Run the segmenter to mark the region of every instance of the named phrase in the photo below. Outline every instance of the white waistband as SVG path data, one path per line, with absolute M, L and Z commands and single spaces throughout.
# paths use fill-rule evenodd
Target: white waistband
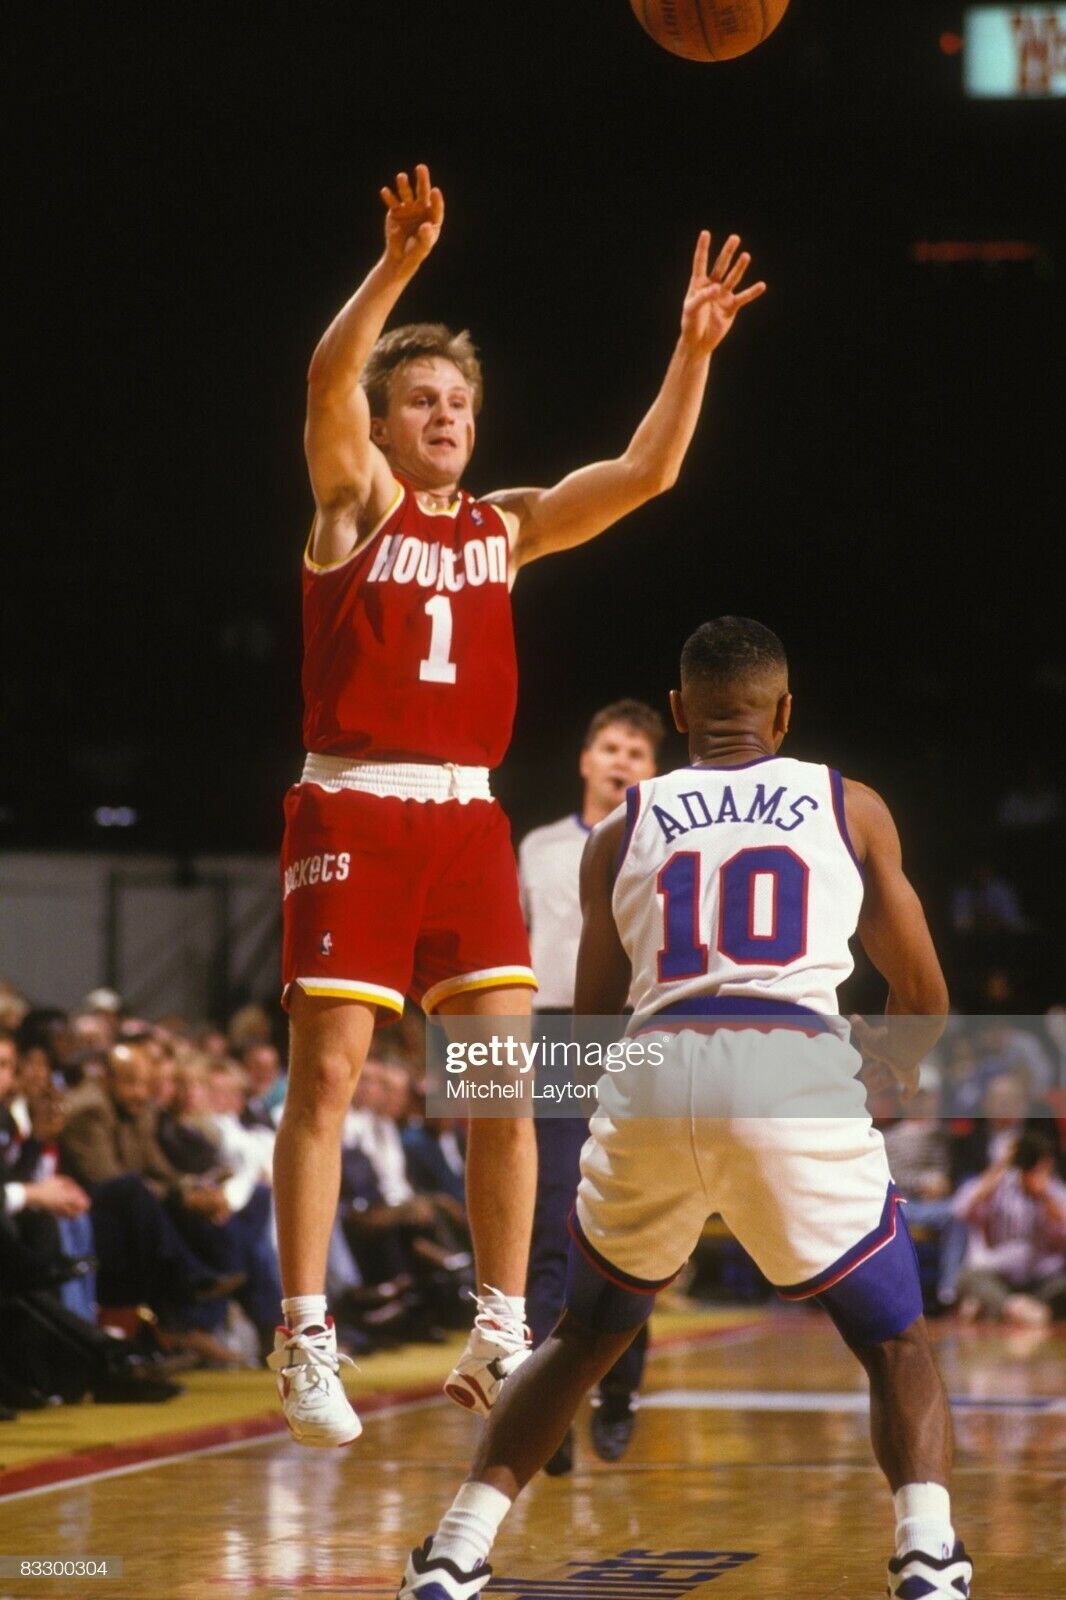
M 314 784 L 331 792 L 354 790 L 379 796 L 426 801 L 457 800 L 461 802 L 492 799 L 488 768 L 461 766 L 452 763 L 432 764 L 388 762 L 365 762 L 309 752 L 306 758 L 300 782 Z

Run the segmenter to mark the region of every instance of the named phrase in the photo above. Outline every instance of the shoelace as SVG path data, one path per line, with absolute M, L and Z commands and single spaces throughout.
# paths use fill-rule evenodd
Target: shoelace
M 284 1371 L 298 1373 L 306 1378 L 305 1388 L 320 1387 L 324 1390 L 328 1390 L 327 1372 L 338 1377 L 341 1364 L 356 1365 L 354 1361 L 344 1353 L 330 1349 L 328 1339 L 321 1335 L 297 1334 L 286 1342 L 288 1349 L 302 1351 L 311 1359 L 293 1364 Z
M 489 1284 L 485 1284 L 486 1295 L 478 1296 L 473 1290 L 469 1291 L 476 1306 L 475 1326 L 483 1332 L 502 1334 L 509 1343 L 515 1341 L 520 1329 L 520 1345 L 528 1344 L 531 1340 L 531 1332 L 528 1326 L 513 1321 L 508 1324 L 501 1322 L 497 1313 L 489 1307 L 489 1297 L 505 1298 L 500 1290 Z

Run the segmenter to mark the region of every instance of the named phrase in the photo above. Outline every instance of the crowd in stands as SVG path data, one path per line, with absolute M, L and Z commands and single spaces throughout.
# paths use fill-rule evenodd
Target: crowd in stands
M 175 1377 L 188 1365 L 256 1364 L 271 1346 L 281 1295 L 271 1188 L 272 1147 L 285 1096 L 285 1068 L 267 1012 L 246 1006 L 222 1029 L 168 1017 L 154 1022 L 128 1014 L 117 994 L 95 990 L 74 1013 L 40 1008 L 0 983 L 0 1410 L 7 1414 L 59 1400 L 162 1401 L 181 1391 Z M 929 1312 L 1039 1326 L 1066 1313 L 1066 1006 L 1054 1006 L 1040 1018 L 956 1017 L 922 1069 L 919 1091 L 910 1102 L 874 1105 L 918 1244 Z M 467 1322 L 473 1267 L 464 1200 L 463 1124 L 426 1115 L 420 1016 L 378 1034 L 344 1126 L 340 1201 L 330 1249 L 328 1291 L 342 1346 L 353 1354 L 410 1340 L 438 1341 Z
M 285 1095 L 285 1069 L 267 1013 L 252 1005 L 236 1013 L 225 1030 L 170 1017 L 154 1021 L 130 1015 L 112 991 L 94 991 L 73 1014 L 32 1006 L 8 985 L 0 986 L 0 1409 L 5 1415 L 58 1400 L 162 1401 L 180 1392 L 175 1376 L 191 1365 L 257 1364 L 272 1347 L 281 1296 L 271 1184 L 273 1145 Z M 465 1210 L 462 1129 L 426 1117 L 419 1079 L 420 1035 L 401 1026 L 385 1032 L 364 1071 L 344 1129 L 341 1199 L 330 1252 L 328 1288 L 343 1347 L 357 1353 L 411 1339 L 443 1341 L 447 1330 L 467 1324 L 466 1292 L 474 1282 Z

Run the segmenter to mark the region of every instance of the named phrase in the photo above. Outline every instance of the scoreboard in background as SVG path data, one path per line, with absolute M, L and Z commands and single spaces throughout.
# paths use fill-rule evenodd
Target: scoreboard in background
M 963 83 L 968 96 L 983 98 L 1045 98 L 1066 95 L 1066 5 L 1027 5 L 978 6 L 965 11 Z

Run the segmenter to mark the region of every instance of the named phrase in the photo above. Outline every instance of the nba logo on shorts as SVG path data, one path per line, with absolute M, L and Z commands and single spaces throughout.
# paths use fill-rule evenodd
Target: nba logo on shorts
M 475 525 L 482 526 L 484 519 L 483 513 L 476 507 L 471 507 L 471 518 Z
M 332 937 L 331 932 L 327 931 L 323 935 L 320 945 L 320 956 L 329 956 L 332 952 Z

